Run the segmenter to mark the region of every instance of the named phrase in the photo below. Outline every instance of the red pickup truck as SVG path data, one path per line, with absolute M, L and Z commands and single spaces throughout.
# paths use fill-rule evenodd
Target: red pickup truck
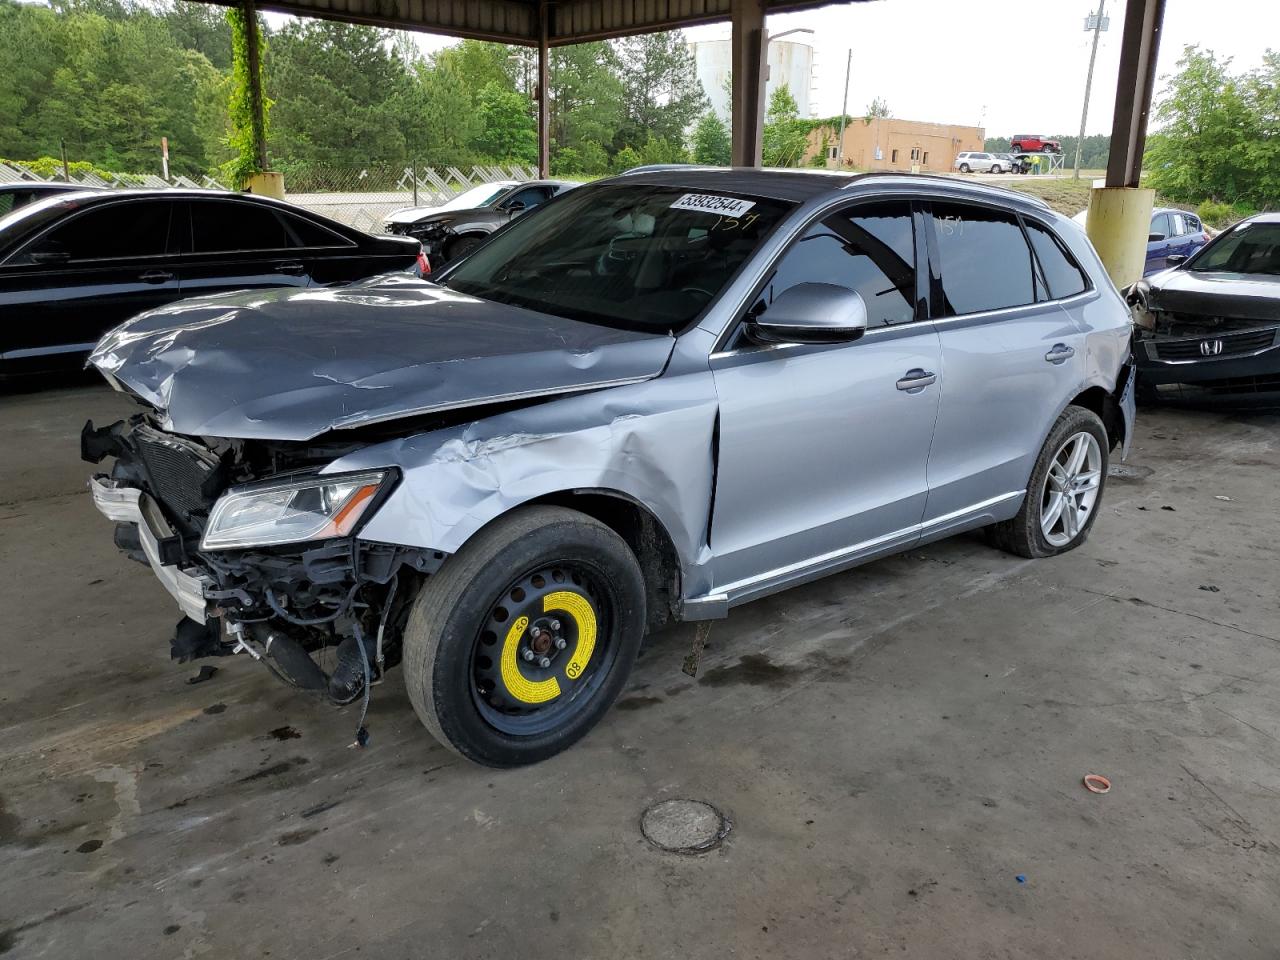
M 1036 135 L 1015 135 L 1011 141 L 1011 150 L 1016 153 L 1035 153 L 1039 152 L 1052 153 L 1061 153 L 1061 146 L 1059 141 Z

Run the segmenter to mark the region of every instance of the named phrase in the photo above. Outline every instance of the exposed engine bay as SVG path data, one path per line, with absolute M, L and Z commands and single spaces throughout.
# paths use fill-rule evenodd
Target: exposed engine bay
M 190 437 L 160 430 L 149 411 L 100 429 L 87 422 L 81 436 L 82 458 L 95 464 L 114 457 L 110 472 L 96 475 L 91 483 L 99 509 L 117 522 L 114 542 L 131 558 L 154 567 L 162 582 L 179 584 L 175 595 L 187 615 L 176 625 L 171 654 L 179 662 L 243 652 L 267 665 L 280 679 L 301 688 L 324 693 L 337 704 L 354 702 L 400 660 L 400 638 L 421 579 L 438 569 L 444 553 L 355 539 L 352 526 L 335 526 L 306 541 L 239 548 L 231 541 L 211 539 L 211 519 L 222 495 L 249 483 L 248 490 L 277 490 L 293 499 L 283 509 L 325 517 L 347 511 L 368 486 L 350 492 L 351 480 L 326 483 L 318 468 L 362 444 L 357 441 L 293 443 Z M 390 491 L 398 478 L 387 470 L 365 497 L 372 508 Z M 306 504 L 310 489 L 337 489 L 343 503 L 325 503 L 323 494 Z

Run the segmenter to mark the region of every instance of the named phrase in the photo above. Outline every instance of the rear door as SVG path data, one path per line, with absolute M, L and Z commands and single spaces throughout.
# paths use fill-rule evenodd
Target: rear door
M 1056 415 L 1083 382 L 1084 334 L 1041 277 L 1019 218 L 1007 210 L 975 203 L 933 200 L 928 218 L 931 263 L 937 275 L 931 290 L 931 307 L 941 343 L 943 378 L 940 411 L 928 464 L 928 501 L 924 520 L 927 530 L 977 512 L 1011 510 L 1025 490 L 1033 463 Z
M 191 198 L 186 202 L 190 220 L 184 238 L 184 252 L 180 267 L 182 293 L 184 297 L 244 289 L 290 286 L 305 287 L 310 283 L 310 266 L 299 245 L 288 233 L 284 220 L 273 206 L 232 197 L 212 196 L 208 198 Z
M 855 556 L 862 550 L 908 543 L 916 537 L 926 497 L 926 462 L 938 409 L 939 347 L 937 334 L 925 316 L 915 271 L 916 225 L 909 200 L 858 204 L 810 226 L 779 260 L 753 308 L 760 313 L 787 287 L 806 282 L 836 284 L 859 291 L 867 306 L 869 327 L 861 339 L 848 343 L 816 345 L 754 343 L 741 331 L 710 359 L 720 403 L 719 455 L 710 542 L 717 584 L 735 596 L 749 595 L 757 585 L 825 561 Z
M 359 243 L 318 221 L 302 215 L 280 210 L 275 212 L 285 225 L 287 238 L 296 259 L 304 263 L 312 285 L 326 285 L 348 282 L 395 270 L 406 270 L 414 265 L 418 248 L 400 239 L 370 237 Z
M 140 312 L 167 304 L 180 296 L 175 264 L 177 204 L 167 199 L 131 196 L 75 211 L 16 251 L 0 270 L 0 357 L 12 368 L 37 368 L 49 365 L 55 357 L 86 353 L 104 333 Z

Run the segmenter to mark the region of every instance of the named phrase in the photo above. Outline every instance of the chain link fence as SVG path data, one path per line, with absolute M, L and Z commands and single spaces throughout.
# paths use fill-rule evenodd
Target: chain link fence
M 468 168 L 378 164 L 352 166 L 318 165 L 294 166 L 282 163 L 288 201 L 362 230 L 377 232 L 387 214 L 401 207 L 438 205 L 478 185 L 505 180 L 526 180 L 536 178 L 536 169 L 525 164 L 477 165 Z
M 536 169 L 522 164 L 432 167 L 415 164 L 374 163 L 361 165 L 339 165 L 282 163 L 287 201 L 365 231 L 379 232 L 383 219 L 395 208 L 438 205 L 476 186 L 497 181 L 535 179 Z M 198 182 L 182 175 L 167 181 L 156 175 L 113 175 L 109 180 L 95 173 L 71 173 L 70 183 L 101 189 L 125 187 L 211 189 L 227 189 L 226 185 L 207 175 Z M 26 182 L 63 182 L 62 176 L 45 177 L 17 162 L 0 162 L 0 184 Z

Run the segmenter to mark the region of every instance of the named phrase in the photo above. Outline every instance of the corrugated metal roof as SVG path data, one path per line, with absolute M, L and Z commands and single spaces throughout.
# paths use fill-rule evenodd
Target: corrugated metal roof
M 262 0 L 258 7 L 292 14 L 526 45 L 537 45 L 540 31 L 538 0 Z M 554 46 L 618 36 L 664 30 L 730 19 L 732 0 L 561 0 L 546 4 L 548 42 Z M 764 0 L 769 14 L 863 0 Z M 202 0 L 227 5 L 226 0 Z

